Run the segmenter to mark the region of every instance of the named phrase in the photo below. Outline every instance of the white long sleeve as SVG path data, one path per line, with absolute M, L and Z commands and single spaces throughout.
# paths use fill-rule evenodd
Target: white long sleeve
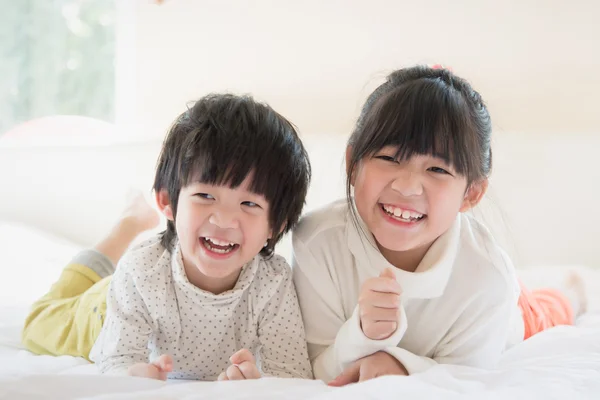
M 104 343 L 92 355 L 101 373 L 118 374 L 126 374 L 129 367 L 137 363 L 148 362 L 149 355 L 148 344 L 151 335 L 155 327 L 152 326 L 152 320 L 141 296 L 130 273 L 129 260 L 125 258 L 113 276 L 107 295 L 107 309 L 106 318 L 98 341 Z
M 309 353 L 315 377 L 327 381 L 336 377 L 348 363 L 378 351 L 385 351 L 395 356 L 410 373 L 420 372 L 439 362 L 484 367 L 494 365 L 505 348 L 518 310 L 517 301 L 519 290 L 512 265 L 493 241 L 486 230 L 466 216 L 460 216 L 452 228 L 434 243 L 415 272 L 411 273 L 395 269 L 396 277 L 403 290 L 400 329 L 390 338 L 380 341 L 368 340 L 361 330 L 356 308 L 361 285 L 367 279 L 378 275 L 384 269 L 391 266 L 379 252 L 374 244 L 365 239 L 365 234 L 348 219 L 347 206 L 341 202 L 305 216 L 293 237 L 293 272 L 304 321 Z
M 214 381 L 230 364 L 229 357 L 242 348 L 250 350 L 257 358 L 263 373 L 271 376 L 313 378 L 307 352 L 303 324 L 292 279 L 292 271 L 282 256 L 266 258 L 258 256 L 243 268 L 234 289 L 217 295 L 206 292 L 192 285 L 187 279 L 178 246 L 172 255 L 160 243 L 157 237 L 141 244 L 126 255 L 117 268 L 112 280 L 107 298 L 107 312 L 106 321 L 90 356 L 103 373 L 123 373 L 134 363 L 150 361 L 165 353 L 173 358 L 174 367 L 168 378 Z
M 305 334 L 295 289 L 291 274 L 288 274 L 276 290 L 279 295 L 274 295 L 263 310 L 259 318 L 258 337 L 261 344 L 259 355 L 263 375 L 287 378 L 303 378 L 313 379 L 312 369 L 307 355 Z
M 510 330 L 506 322 L 510 321 L 514 305 L 508 301 L 502 301 L 499 305 L 488 304 L 487 298 L 478 303 L 474 303 L 464 311 L 465 315 L 456 322 L 438 345 L 432 358 L 418 355 L 400 347 L 387 347 L 382 350 L 394 356 L 406 369 L 411 374 L 422 372 L 426 370 L 437 363 L 461 365 L 484 368 L 492 367 L 497 363 L 506 346 Z
M 360 326 L 357 306 L 348 319 L 343 309 L 337 306 L 337 302 L 330 296 L 338 291 L 330 280 L 321 276 L 314 280 L 305 275 L 301 265 L 317 265 L 316 261 L 300 241 L 295 241 L 293 263 L 294 279 L 298 293 L 302 293 L 301 307 L 304 318 L 307 335 L 308 352 L 311 360 L 315 377 L 325 380 L 334 379 L 349 363 L 387 347 L 397 346 L 406 330 L 406 315 L 402 312 L 403 322 L 392 336 L 384 340 L 373 340 L 365 336 Z

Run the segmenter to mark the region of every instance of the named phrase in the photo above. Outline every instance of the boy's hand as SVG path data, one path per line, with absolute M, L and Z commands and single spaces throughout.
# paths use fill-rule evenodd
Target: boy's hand
M 250 351 L 246 349 L 242 349 L 230 357 L 230 362 L 233 364 L 227 368 L 227 370 L 221 373 L 218 378 L 218 381 L 231 380 L 257 379 L 261 377 L 260 373 L 256 365 L 256 362 L 254 357 Z
M 396 358 L 385 352 L 380 351 L 371 355 L 358 360 L 345 369 L 341 374 L 328 384 L 330 386 L 344 386 L 348 384 L 364 381 L 378 377 L 388 375 L 402 375 L 407 376 L 408 372 Z
M 369 279 L 363 283 L 358 302 L 361 327 L 365 336 L 373 340 L 381 340 L 386 339 L 392 335 L 398 328 L 398 324 L 400 319 L 400 295 L 402 292 L 401 288 L 395 278 L 394 272 L 390 268 L 386 268 L 378 277 Z
M 128 369 L 128 375 L 130 376 L 143 377 L 153 379 L 161 380 L 165 381 L 169 372 L 173 371 L 173 361 L 170 355 L 162 355 L 151 363 L 139 363 L 132 366 Z

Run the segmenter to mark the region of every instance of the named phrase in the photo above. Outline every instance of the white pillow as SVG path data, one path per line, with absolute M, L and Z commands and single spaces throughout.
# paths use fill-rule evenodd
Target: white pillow
M 2 246 L 2 252 L 0 252 L 0 272 L 4 278 L 0 280 L 0 307 L 13 307 L 28 306 L 45 293 L 59 276 L 62 269 L 80 249 L 80 247 L 63 239 L 37 229 L 20 224 L 3 222 L 0 221 L 0 242 Z

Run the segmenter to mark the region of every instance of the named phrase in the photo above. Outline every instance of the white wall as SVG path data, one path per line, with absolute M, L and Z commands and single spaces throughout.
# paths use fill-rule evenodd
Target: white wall
M 266 101 L 294 122 L 310 143 L 316 174 L 308 205 L 317 205 L 332 199 L 331 180 L 339 178 L 344 138 L 349 134 L 365 96 L 394 68 L 420 63 L 441 63 L 452 66 L 457 73 L 469 79 L 487 100 L 495 125 L 495 167 L 491 198 L 494 206 L 483 206 L 484 212 L 509 237 L 506 241 L 519 263 L 557 262 L 561 263 L 578 262 L 600 265 L 600 253 L 595 250 L 600 231 L 600 212 L 595 205 L 600 193 L 597 168 L 593 164 L 600 141 L 600 23 L 600 3 L 593 0 L 507 0 L 503 1 L 317 0 L 296 1 L 290 0 L 167 0 L 161 7 L 149 1 L 137 3 L 135 10 L 135 100 L 133 113 L 143 135 L 161 135 L 185 103 L 211 91 L 249 92 Z
M 0 172 L 3 191 L 0 200 L 0 218 L 27 221 L 59 233 L 88 246 L 100 237 L 118 214 L 128 186 L 149 189 L 160 141 L 168 125 L 187 103 L 208 92 L 229 89 L 238 92 L 251 92 L 270 103 L 299 126 L 310 152 L 315 174 L 308 201 L 309 210 L 342 195 L 344 143 L 364 98 L 389 69 L 418 62 L 451 64 L 456 72 L 470 79 L 487 99 L 495 122 L 495 160 L 491 199 L 479 212 L 502 236 L 518 264 L 600 264 L 600 211 L 598 207 L 600 170 L 596 165 L 600 143 L 600 51 L 600 24 L 592 24 L 600 11 L 596 1 L 515 1 L 406 1 L 262 0 L 244 1 L 168 0 L 160 7 L 149 1 L 119 3 L 132 14 L 120 19 L 119 106 L 120 122 L 139 125 L 136 133 L 150 142 L 107 146 L 26 147 L 0 148 Z M 129 25 L 134 14 L 136 25 Z
M 537 137 L 510 132 L 495 140 L 496 157 L 490 197 L 476 212 L 476 216 L 493 229 L 519 266 L 537 264 L 580 264 L 600 266 L 598 243 L 600 236 L 600 209 L 597 205 L 600 168 L 595 167 L 596 152 L 600 145 L 600 136 L 587 134 L 549 135 L 542 141 Z M 51 145 L 33 147 L 29 144 L 9 146 L 9 141 L 0 141 L 0 167 L 3 192 L 0 198 L 0 220 L 18 220 L 60 234 L 82 245 L 91 245 L 106 233 L 122 209 L 128 188 L 135 187 L 149 193 L 153 177 L 153 171 L 161 140 L 154 139 L 147 142 L 98 145 Z M 314 169 L 314 178 L 308 195 L 307 210 L 323 205 L 343 195 L 343 157 L 345 138 L 340 135 L 311 135 L 304 138 Z M 285 255 L 289 254 L 289 242 L 279 248 Z
M 267 101 L 298 125 L 302 132 L 333 132 L 345 135 L 350 131 L 363 99 L 388 71 L 416 63 L 441 63 L 453 66 L 457 73 L 468 78 L 487 100 L 498 130 L 550 132 L 597 132 L 600 125 L 600 73 L 600 22 L 600 3 L 594 0 L 507 0 L 503 1 L 447 0 L 414 1 L 408 0 L 167 0 L 161 7 L 150 1 L 136 1 L 135 55 L 136 115 L 144 125 L 144 133 L 152 132 L 160 135 L 186 103 L 210 91 L 250 92 Z

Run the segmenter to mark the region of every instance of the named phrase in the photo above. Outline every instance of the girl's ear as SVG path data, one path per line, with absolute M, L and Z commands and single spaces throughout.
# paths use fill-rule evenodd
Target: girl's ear
M 163 189 L 155 193 L 156 201 L 160 211 L 168 220 L 173 221 L 174 219 L 173 213 L 172 206 L 170 202 L 168 194 L 166 190 Z
M 464 212 L 468 211 L 476 206 L 482 199 L 486 192 L 488 188 L 489 182 L 487 178 L 480 181 L 474 182 L 468 188 L 461 206 L 460 212 Z
M 355 174 L 351 171 L 350 170 L 350 165 L 352 150 L 352 146 L 347 146 L 346 153 L 346 172 L 347 174 L 350 178 L 350 182 L 352 186 L 354 186 L 355 180 Z

